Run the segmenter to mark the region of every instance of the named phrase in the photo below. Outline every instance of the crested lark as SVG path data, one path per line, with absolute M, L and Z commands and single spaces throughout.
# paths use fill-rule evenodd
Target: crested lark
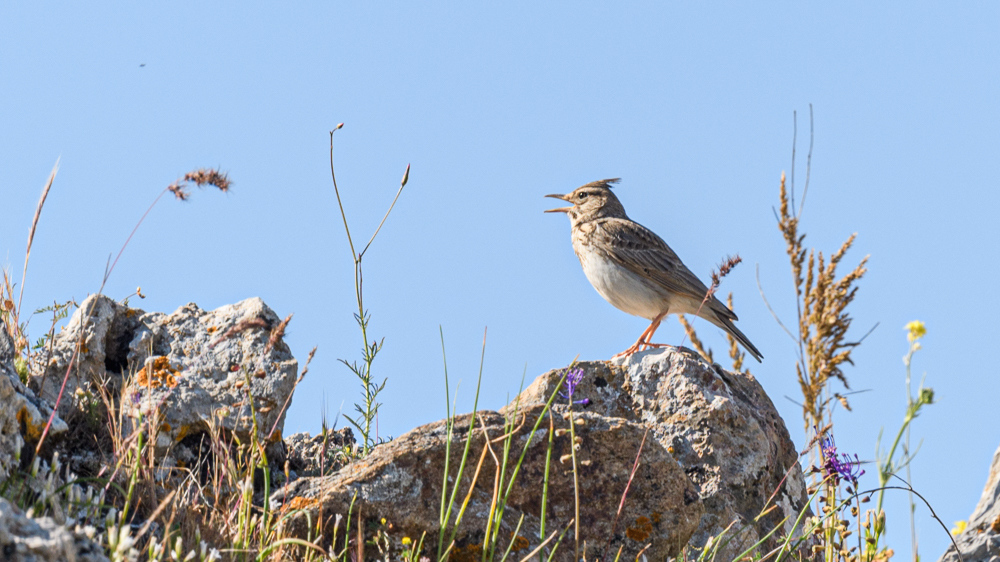
M 616 356 L 630 355 L 643 348 L 662 346 L 649 341 L 665 316 L 669 314 L 696 314 L 728 332 L 760 363 L 763 355 L 733 323 L 738 317 L 714 296 L 706 297 L 709 290 L 681 261 L 665 242 L 653 232 L 628 218 L 622 205 L 610 188 L 617 178 L 589 183 L 566 195 L 553 194 L 548 196 L 570 202 L 574 206 L 552 209 L 545 212 L 564 212 L 570 217 L 573 248 L 589 281 L 602 297 L 620 310 L 651 320 L 651 324 L 631 347 Z

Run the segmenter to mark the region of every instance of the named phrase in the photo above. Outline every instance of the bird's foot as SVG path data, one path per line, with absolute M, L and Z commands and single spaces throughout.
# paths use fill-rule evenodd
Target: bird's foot
M 612 356 L 612 359 L 616 359 L 630 356 L 635 353 L 641 350 L 641 346 L 645 345 L 644 342 L 638 341 L 637 342 L 624 351 Z
M 649 349 L 672 348 L 677 348 L 673 345 L 639 341 L 624 351 L 613 356 L 612 359 L 616 359 L 629 356 L 640 351 L 644 351 Z

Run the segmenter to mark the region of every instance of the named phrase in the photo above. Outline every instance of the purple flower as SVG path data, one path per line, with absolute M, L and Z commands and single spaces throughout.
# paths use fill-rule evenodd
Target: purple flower
M 821 444 L 821 450 L 824 461 L 823 469 L 827 477 L 832 478 L 835 484 L 839 484 L 841 478 L 848 480 L 857 485 L 857 481 L 865 472 L 861 467 L 861 462 L 857 454 L 853 455 L 853 459 L 848 453 L 839 453 L 837 449 L 833 436 L 830 435 L 823 438 Z
M 589 399 L 573 400 L 573 395 L 577 386 L 583 380 L 584 371 L 580 368 L 570 370 L 566 376 L 565 383 L 566 392 L 559 392 L 560 396 L 574 404 L 578 404 L 585 405 L 589 404 Z

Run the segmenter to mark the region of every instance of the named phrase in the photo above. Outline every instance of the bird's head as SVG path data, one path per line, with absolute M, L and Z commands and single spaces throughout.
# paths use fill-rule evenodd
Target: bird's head
M 619 177 L 592 182 L 582 186 L 566 195 L 556 194 L 545 195 L 547 197 L 556 198 L 572 203 L 572 206 L 547 210 L 548 213 L 561 212 L 567 214 L 573 224 L 599 218 L 608 217 L 627 218 L 623 206 L 611 190 L 611 184 L 619 182 Z

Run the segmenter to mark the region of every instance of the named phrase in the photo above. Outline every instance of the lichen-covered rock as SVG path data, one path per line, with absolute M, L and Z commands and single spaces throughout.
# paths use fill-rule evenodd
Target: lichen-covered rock
M 747 528 L 718 554 L 718 560 L 731 560 L 779 525 L 782 518 L 790 517 L 784 531 L 792 532 L 791 523 L 806 505 L 805 485 L 796 450 L 781 417 L 759 383 L 751 375 L 732 373 L 708 364 L 688 349 L 664 348 L 635 354 L 625 359 L 609 362 L 582 362 L 574 366 L 584 370 L 583 381 L 576 387 L 574 399 L 589 399 L 586 411 L 641 423 L 651 428 L 651 436 L 670 452 L 697 486 L 705 509 L 700 526 L 692 538 L 691 545 L 701 547 L 735 521 L 734 529 Z M 550 396 L 566 369 L 560 369 L 542 375 L 518 397 L 522 404 L 540 403 Z M 775 490 L 775 510 L 753 523 Z M 776 545 L 765 542 L 764 552 Z
M 0 482 L 5 481 L 20 461 L 22 451 L 26 444 L 31 447 L 37 443 L 53 409 L 45 401 L 40 399 L 22 383 L 14 367 L 15 351 L 2 321 L 0 321 Z M 67 425 L 60 417 L 56 416 L 49 431 L 49 438 L 53 438 L 67 431 Z
M 108 561 L 101 547 L 93 541 L 94 528 L 70 529 L 57 523 L 50 517 L 33 518 L 26 515 L 4 498 L 0 498 L 0 559 L 12 562 L 104 562 Z
M 1000 562 L 1000 447 L 993 457 L 988 477 L 980 499 L 964 531 L 954 538 L 964 562 Z M 959 562 L 959 557 L 954 546 L 950 546 L 942 556 L 939 562 Z
M 266 436 L 275 428 L 272 440 L 280 441 L 283 422 L 282 407 L 293 389 L 297 373 L 297 363 L 286 344 L 280 339 L 270 346 L 271 333 L 280 323 L 280 318 L 257 297 L 236 304 L 224 306 L 209 312 L 189 303 L 168 316 L 157 312 L 140 317 L 142 325 L 129 345 L 129 361 L 140 368 L 126 384 L 123 394 L 126 414 L 134 420 L 140 415 L 146 419 L 158 411 L 158 448 L 168 447 L 189 435 L 208 431 L 210 423 L 245 438 L 249 436 L 254 423 L 251 401 L 260 435 Z
M 130 308 L 102 295 L 92 295 L 86 299 L 74 313 L 65 328 L 56 334 L 46 361 L 32 372 L 32 386 L 37 389 L 40 396 L 52 404 L 56 403 L 65 378 L 65 387 L 58 405 L 60 415 L 67 419 L 74 411 L 76 391 L 87 384 L 99 384 L 111 390 L 120 389 L 123 378 L 128 374 L 129 344 L 140 324 L 141 310 Z M 77 353 L 77 342 L 81 344 Z
M 616 515 L 647 430 L 640 424 L 591 412 L 576 412 L 580 538 L 587 545 L 588 558 L 612 559 L 621 547 L 623 559 L 633 559 L 647 544 L 646 556 L 655 561 L 677 555 L 697 526 L 703 510 L 695 488 L 666 449 L 652 438 L 646 440 L 620 516 Z M 487 522 L 493 503 L 498 463 L 503 463 L 505 433 L 514 432 L 502 490 L 506 491 L 512 470 L 526 445 L 527 450 L 498 528 L 500 554 L 510 545 L 513 559 L 521 559 L 539 544 L 544 478 L 550 439 L 552 444 L 546 506 L 546 534 L 566 528 L 575 517 L 575 498 L 569 432 L 565 406 L 545 418 L 532 438 L 531 431 L 543 410 L 543 405 L 532 405 L 511 415 L 513 422 L 505 427 L 505 417 L 495 412 L 478 412 L 465 470 L 458 478 L 458 469 L 472 414 L 456 418 L 450 451 L 449 486 L 460 483 L 451 521 L 468 500 L 451 553 L 452 559 L 480 559 Z M 426 532 L 424 554 L 436 554 L 448 431 L 444 421 L 421 426 L 388 443 L 377 447 L 369 456 L 327 477 L 301 478 L 279 491 L 273 498 L 286 513 L 299 512 L 288 520 L 288 532 L 307 536 L 309 523 L 321 518 L 328 537 L 338 516 L 358 516 L 388 531 L 397 544 L 405 535 L 416 541 Z M 572 526 L 555 557 L 558 561 L 574 559 Z M 471 494 L 469 487 L 478 472 Z
M 330 430 L 325 437 L 321 434 L 311 437 L 309 433 L 296 433 L 285 438 L 286 458 L 290 472 L 289 476 L 293 479 L 304 476 L 318 476 L 329 474 L 342 468 L 352 456 L 352 451 L 356 442 L 352 431 L 348 426 L 339 430 Z
M 54 401 L 80 337 L 84 337 L 59 408 L 61 412 L 73 412 L 76 392 L 96 394 L 98 384 L 120 402 L 124 415 L 123 432 L 127 436 L 137 423 L 155 421 L 157 454 L 171 453 L 177 461 L 186 461 L 197 453 L 178 444 L 183 440 L 213 429 L 233 432 L 245 440 L 253 428 L 252 403 L 259 434 L 266 437 L 274 427 L 273 441 L 280 441 L 283 422 L 282 407 L 293 389 L 298 365 L 284 341 L 271 335 L 281 322 L 277 315 L 257 297 L 206 312 L 191 302 L 171 314 L 142 312 L 101 296 L 91 296 L 82 303 L 65 329 L 54 338 L 52 359 L 32 377 L 44 396 Z

